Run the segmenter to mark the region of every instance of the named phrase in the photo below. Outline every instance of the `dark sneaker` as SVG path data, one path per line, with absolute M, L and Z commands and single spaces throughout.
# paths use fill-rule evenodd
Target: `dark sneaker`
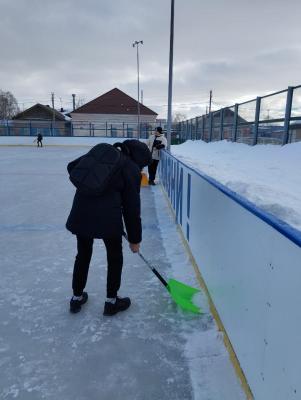
M 124 311 L 129 308 L 129 307 L 131 304 L 130 298 L 127 297 L 123 298 L 117 297 L 115 303 L 105 302 L 103 315 L 108 316 L 112 316 L 119 312 L 120 311 Z
M 73 300 L 73 298 L 71 298 L 70 303 L 70 312 L 73 313 L 77 313 L 81 310 L 81 306 L 86 303 L 88 299 L 88 295 L 87 292 L 83 292 L 82 296 L 82 300 Z
M 149 185 L 156 185 L 155 181 L 151 180 L 149 180 Z

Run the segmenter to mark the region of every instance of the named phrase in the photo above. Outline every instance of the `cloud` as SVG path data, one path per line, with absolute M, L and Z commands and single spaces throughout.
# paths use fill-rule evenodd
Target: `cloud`
M 21 103 L 50 100 L 50 93 L 55 92 L 56 99 L 61 98 L 70 104 L 71 92 L 84 97 L 87 101 L 117 86 L 135 98 L 137 93 L 136 50 L 131 47 L 134 40 L 143 40 L 144 44 L 139 48 L 140 60 L 141 84 L 144 94 L 144 103 L 160 113 L 161 117 L 166 116 L 168 77 L 170 1 L 154 0 L 117 0 L 111 1 L 89 0 L 83 1 L 65 0 L 46 2 L 35 0 L 19 0 L 17 5 L 9 0 L 0 0 L 1 23 L 0 28 L 0 44 L 1 64 L 0 75 L 1 89 L 12 91 Z M 301 54 L 299 43 L 301 4 L 296 0 L 290 0 L 288 13 L 288 4 L 278 0 L 259 1 L 217 0 L 201 4 L 198 0 L 177 2 L 175 12 L 174 80 L 174 110 L 185 110 L 189 115 L 205 110 L 211 88 L 215 106 L 230 104 L 300 83 L 299 69 Z

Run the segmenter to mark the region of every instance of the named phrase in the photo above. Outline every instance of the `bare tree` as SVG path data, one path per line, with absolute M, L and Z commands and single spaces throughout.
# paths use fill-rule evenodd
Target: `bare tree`
M 185 114 L 178 112 L 174 114 L 173 117 L 173 123 L 177 123 L 183 121 L 187 119 L 187 116 Z
M 80 107 L 85 104 L 85 98 L 79 97 L 78 98 L 76 102 L 76 109 Z
M 18 105 L 16 98 L 15 98 L 11 92 L 7 91 L 8 92 L 2 91 L 0 88 L 0 120 L 11 119 L 20 111 Z

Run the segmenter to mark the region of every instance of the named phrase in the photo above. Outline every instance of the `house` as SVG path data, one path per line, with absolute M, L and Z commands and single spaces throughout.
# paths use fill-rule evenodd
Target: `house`
M 43 105 L 38 103 L 15 116 L 10 126 L 10 134 L 19 136 L 25 135 L 36 136 L 39 132 L 44 136 L 69 136 L 71 131 L 70 126 L 71 125 L 63 114 L 53 109 L 48 105 Z
M 184 138 L 190 137 L 197 138 L 201 138 L 206 141 L 210 141 L 210 128 L 211 130 L 211 140 L 219 140 L 221 135 L 221 110 L 211 112 L 211 114 L 207 114 L 188 120 L 179 122 L 177 125 L 177 135 L 179 136 L 183 135 Z M 233 135 L 233 126 L 235 119 L 235 113 L 233 109 L 227 107 L 223 109 L 223 139 L 231 139 Z M 239 136 L 250 136 L 250 129 L 251 125 L 248 125 L 248 122 L 238 114 L 237 116 L 238 130 Z
M 72 119 L 73 133 L 74 136 L 97 136 L 130 137 L 137 136 L 137 112 L 138 102 L 128 95 L 117 88 L 115 88 L 69 113 Z M 140 129 L 143 133 L 142 138 L 146 135 L 148 131 L 154 127 L 156 123 L 157 113 L 139 102 L 140 108 Z

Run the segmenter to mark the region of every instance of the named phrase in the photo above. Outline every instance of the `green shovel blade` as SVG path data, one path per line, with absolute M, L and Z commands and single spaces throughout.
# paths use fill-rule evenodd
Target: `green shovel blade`
M 178 305 L 184 310 L 199 314 L 203 312 L 199 307 L 192 303 L 192 299 L 194 295 L 200 291 L 200 290 L 187 285 L 173 279 L 169 279 L 167 288 L 171 296 L 176 303 Z

